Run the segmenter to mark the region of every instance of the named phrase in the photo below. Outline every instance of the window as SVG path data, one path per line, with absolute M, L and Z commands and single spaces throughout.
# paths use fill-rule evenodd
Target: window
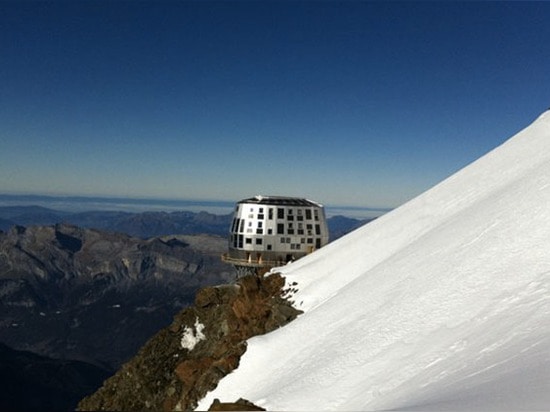
M 245 220 L 243 219 L 241 219 L 239 231 L 241 233 L 245 232 L 244 231 L 244 226 Z
M 299 221 L 303 221 L 303 216 L 302 211 L 303 213 L 302 209 L 297 209 L 297 220 Z
M 318 221 L 319 220 L 319 216 L 318 211 L 316 208 L 314 211 L 314 215 L 315 221 Z
M 261 228 L 257 228 L 256 233 L 257 234 L 261 234 L 259 235 L 263 234 L 263 229 Z
M 321 233 L 320 226 L 321 225 L 317 224 L 315 226 L 316 235 L 320 235 Z
M 267 232 L 268 235 L 272 235 L 273 233 L 273 229 L 271 228 L 269 228 Z
M 284 219 L 284 208 L 277 208 L 277 218 L 280 219 Z
M 269 251 L 272 250 L 272 246 L 270 243 L 269 245 L 265 245 L 267 246 L 267 250 Z
M 273 219 L 273 208 L 269 208 L 268 211 L 268 219 L 271 220 Z
M 256 238 L 256 245 L 262 245 L 263 241 L 262 243 L 262 238 Z
M 252 239 L 247 237 L 246 239 L 245 237 L 245 243 L 248 244 L 252 244 Z
M 284 224 L 282 223 L 278 224 L 277 225 L 277 234 L 284 234 Z
M 313 238 L 307 238 L 307 243 L 309 244 L 313 244 Z
M 258 219 L 264 219 L 264 217 L 263 208 L 259 208 Z
M 243 237 L 244 239 L 243 235 L 238 235 L 238 248 L 243 248 Z
M 306 209 L 305 212 L 306 216 L 306 220 L 311 220 L 312 218 L 312 216 L 311 209 Z

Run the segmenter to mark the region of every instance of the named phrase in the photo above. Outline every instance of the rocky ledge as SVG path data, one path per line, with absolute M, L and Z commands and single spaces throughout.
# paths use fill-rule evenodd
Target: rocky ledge
M 284 297 L 286 293 L 284 278 L 278 274 L 266 274 L 261 276 L 251 275 L 238 279 L 237 284 L 203 288 L 196 295 L 194 306 L 187 308 L 175 316 L 173 323 L 150 339 L 133 359 L 128 362 L 96 392 L 80 402 L 77 410 L 122 410 L 126 411 L 145 410 L 192 410 L 206 393 L 214 389 L 222 378 L 238 367 L 240 359 L 247 347 L 246 340 L 254 336 L 264 334 L 283 326 L 301 314 Z M 248 401 L 240 400 L 234 403 L 242 409 Z M 219 402 L 213 408 L 219 407 L 227 404 Z M 222 400 L 228 403 L 235 400 Z

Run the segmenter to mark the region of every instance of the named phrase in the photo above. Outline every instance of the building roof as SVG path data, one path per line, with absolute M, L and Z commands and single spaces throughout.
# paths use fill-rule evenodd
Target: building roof
M 267 196 L 257 195 L 251 198 L 244 199 L 238 202 L 240 204 L 249 203 L 266 205 L 289 206 L 321 207 L 323 206 L 316 202 L 303 198 L 290 197 L 278 196 Z

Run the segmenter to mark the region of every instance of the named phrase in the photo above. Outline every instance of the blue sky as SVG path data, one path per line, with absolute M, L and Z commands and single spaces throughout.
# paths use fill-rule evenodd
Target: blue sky
M 326 204 L 383 207 L 395 207 L 444 179 L 524 128 L 550 106 L 550 2 L 234 2 L 139 2 L 105 1 L 37 2 L 1 1 L 0 10 L 0 193 L 23 193 L 187 199 L 236 200 L 258 194 L 305 196 Z

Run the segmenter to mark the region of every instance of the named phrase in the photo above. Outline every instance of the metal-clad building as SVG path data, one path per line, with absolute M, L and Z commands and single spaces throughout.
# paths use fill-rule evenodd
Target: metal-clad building
M 328 243 L 329 234 L 323 206 L 313 201 L 301 198 L 273 196 L 257 196 L 237 202 L 230 230 L 228 252 L 222 256 L 223 260 L 236 266 L 261 267 L 270 267 L 279 266 L 308 254 Z

